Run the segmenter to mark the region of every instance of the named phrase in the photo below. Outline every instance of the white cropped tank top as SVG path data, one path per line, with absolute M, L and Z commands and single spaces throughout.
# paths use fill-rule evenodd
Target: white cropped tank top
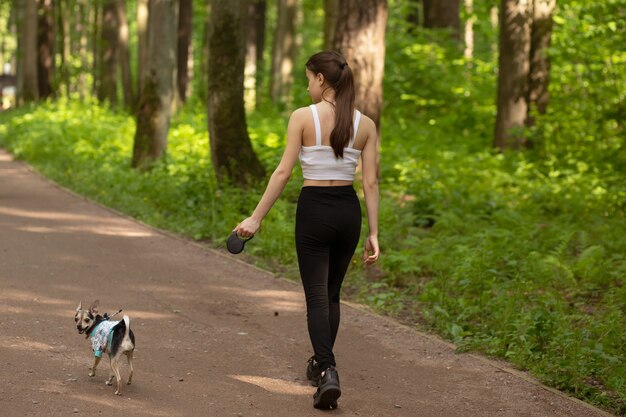
M 321 129 L 318 112 L 315 105 L 310 105 L 313 116 L 315 126 L 316 146 L 301 146 L 300 159 L 304 179 L 317 180 L 340 180 L 353 181 L 355 172 L 361 152 L 362 151 L 353 148 L 356 137 L 361 116 L 361 113 L 357 110 L 355 115 L 354 124 L 354 133 L 347 147 L 344 147 L 343 158 L 336 157 L 332 147 L 327 145 L 322 145 Z

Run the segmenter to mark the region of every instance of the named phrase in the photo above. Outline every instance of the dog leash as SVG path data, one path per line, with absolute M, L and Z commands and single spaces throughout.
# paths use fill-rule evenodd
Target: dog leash
M 123 311 L 124 310 L 120 309 L 109 317 L 108 313 L 105 313 L 103 317 L 104 320 L 109 320 L 113 317 L 117 315 Z

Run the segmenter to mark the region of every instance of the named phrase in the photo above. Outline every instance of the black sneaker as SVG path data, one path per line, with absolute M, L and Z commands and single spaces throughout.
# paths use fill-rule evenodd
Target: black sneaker
M 317 391 L 313 397 L 314 401 L 313 406 L 319 409 L 333 409 L 337 408 L 337 399 L 341 396 L 341 392 L 338 374 L 335 368 L 331 366 L 323 372 L 321 374 Z
M 307 362 L 306 376 L 312 385 L 317 387 L 319 385 L 319 381 L 321 374 L 321 370 L 319 366 L 319 363 L 315 361 L 315 357 L 313 355 Z

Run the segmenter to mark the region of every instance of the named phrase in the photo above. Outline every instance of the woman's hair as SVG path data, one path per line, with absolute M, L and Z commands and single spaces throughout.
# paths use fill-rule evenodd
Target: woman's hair
M 306 68 L 316 75 L 320 73 L 324 76 L 325 81 L 329 87 L 335 91 L 335 125 L 330 137 L 330 142 L 336 156 L 343 158 L 343 150 L 348 144 L 353 134 L 353 119 L 355 96 L 354 80 L 351 68 L 348 65 L 345 58 L 339 53 L 334 51 L 323 51 L 317 53 L 310 57 L 306 64 Z

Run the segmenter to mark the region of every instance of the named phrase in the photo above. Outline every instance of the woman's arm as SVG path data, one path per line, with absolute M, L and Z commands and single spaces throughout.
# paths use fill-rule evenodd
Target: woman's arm
M 273 173 L 270 179 L 263 195 L 252 215 L 241 222 L 234 230 L 242 237 L 249 237 L 254 235 L 260 227 L 261 223 L 271 208 L 282 192 L 290 177 L 302 145 L 302 135 L 305 117 L 305 108 L 301 108 L 293 112 L 290 118 L 287 131 L 287 141 L 285 150 L 279 164 Z
M 365 252 L 363 258 L 364 262 L 369 265 L 375 263 L 379 256 L 378 233 L 378 212 L 379 204 L 378 171 L 378 135 L 376 127 L 373 121 L 369 118 L 365 117 L 362 123 L 368 133 L 367 140 L 362 152 L 362 178 L 369 230 L 368 236 L 365 243 Z

